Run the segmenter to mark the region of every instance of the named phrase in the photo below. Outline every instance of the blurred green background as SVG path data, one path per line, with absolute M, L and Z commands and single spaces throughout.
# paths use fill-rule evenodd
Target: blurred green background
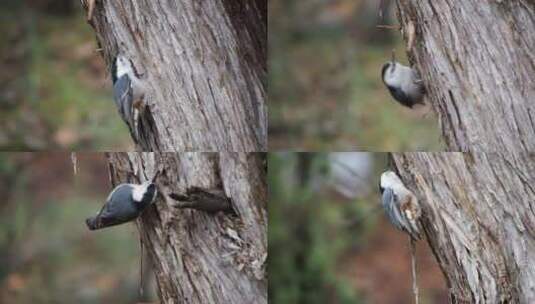
M 391 57 L 391 49 L 397 49 L 397 59 L 406 64 L 405 51 L 399 31 L 379 29 L 375 26 L 382 23 L 378 16 L 380 0 L 269 0 L 269 150 L 301 150 L 352 151 L 359 150 L 370 151 L 443 150 L 438 122 L 430 107 L 413 110 L 402 107 L 391 98 L 380 77 L 382 65 Z M 390 4 L 385 23 L 394 24 L 393 8 Z
M 150 260 L 144 259 L 144 298 L 139 296 L 140 247 L 137 230 L 134 224 L 127 224 L 90 233 L 86 226 L 84 218 L 97 214 L 111 189 L 107 169 L 107 161 L 102 153 L 77 153 L 78 163 L 78 173 L 74 176 L 70 153 L 0 153 L 0 194 L 3 199 L 0 205 L 0 303 L 32 304 L 37 303 L 129 303 L 155 300 L 153 279 L 151 275 Z
M 378 189 L 379 177 L 387 165 L 387 153 L 284 153 L 269 153 L 268 181 L 269 185 L 269 303 L 279 304 L 286 303 L 320 304 L 327 303 L 363 303 L 394 304 L 413 303 L 410 253 L 408 240 L 405 234 L 397 230 L 387 221 L 380 206 L 380 195 Z M 426 242 L 421 240 L 417 246 L 418 281 L 420 289 L 420 303 L 448 303 L 448 295 L 442 274 Z
M 97 50 L 97 45 L 93 30 L 88 24 L 79 0 L 2 0 L 0 6 L 0 88 L 0 150 L 50 150 L 54 149 L 81 150 L 125 150 L 133 147 L 127 128 L 118 114 L 113 101 L 111 91 L 111 80 L 104 62 Z

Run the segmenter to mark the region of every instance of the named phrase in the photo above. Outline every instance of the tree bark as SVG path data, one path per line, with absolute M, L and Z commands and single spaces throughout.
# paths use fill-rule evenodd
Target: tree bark
M 395 164 L 407 186 L 418 196 L 423 211 L 422 222 L 427 239 L 446 278 L 449 289 L 451 303 L 535 303 L 535 156 L 526 153 L 504 158 L 496 153 L 403 153 L 393 155 Z
M 144 151 L 265 151 L 267 147 L 267 118 L 265 81 L 267 72 L 267 0 L 244 1 L 226 0 L 189 1 L 163 0 L 97 1 L 92 18 L 89 22 L 93 27 L 104 58 L 110 67 L 114 57 L 120 52 L 129 57 L 147 85 L 146 101 L 149 110 L 141 117 L 138 147 Z M 87 0 L 81 0 L 87 10 Z M 110 109 L 114 105 L 110 99 Z
M 443 0 L 429 1 L 407 0 L 397 0 L 398 18 L 402 26 L 411 62 L 420 71 L 427 89 L 427 96 L 438 115 L 444 139 L 450 151 L 471 151 L 515 153 L 521 151 L 535 151 L 535 71 L 535 36 L 533 32 L 535 25 L 535 2 L 528 0 L 514 0 L 502 1 L 496 0 L 474 1 Z M 411 23 L 415 29 L 414 38 L 409 38 Z
M 267 245 L 267 195 L 265 154 L 260 153 L 112 153 L 108 154 L 111 179 L 114 186 L 121 181 L 140 182 L 151 178 L 158 169 L 164 169 L 157 181 L 159 193 L 157 201 L 146 209 L 137 221 L 138 229 L 153 263 L 161 303 L 267 303 L 267 275 L 266 271 Z M 232 211 L 212 213 L 191 209 L 178 208 L 176 202 L 169 198 L 168 193 L 185 194 L 191 188 L 201 188 L 220 191 L 231 200 Z

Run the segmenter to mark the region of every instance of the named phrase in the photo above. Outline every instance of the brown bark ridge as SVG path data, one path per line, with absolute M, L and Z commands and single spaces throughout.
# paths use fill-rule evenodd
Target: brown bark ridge
M 139 232 L 152 261 L 161 302 L 166 304 L 173 303 L 267 303 L 267 274 L 266 270 L 267 248 L 267 189 L 264 153 L 173 153 L 134 152 L 130 153 L 108 153 L 111 179 L 114 185 L 124 181 L 137 182 L 147 180 L 159 169 L 164 169 L 156 182 L 159 192 L 157 201 L 146 209 L 137 222 Z M 175 201 L 165 195 L 172 192 L 184 194 L 192 187 L 221 190 L 231 202 L 233 211 L 212 213 L 191 209 L 183 209 L 175 207 Z
M 404 182 L 418 196 L 422 210 L 422 224 L 429 243 L 446 278 L 450 293 L 450 303 L 535 303 L 535 155 L 524 153 L 505 159 L 497 153 L 402 153 L 393 155 L 394 162 Z
M 450 151 L 514 152 L 523 151 L 535 151 L 535 54 L 533 50 L 535 45 L 535 2 L 528 0 L 515 0 L 503 1 L 495 0 L 473 1 L 443 0 L 424 1 L 414 0 L 397 0 L 398 16 L 407 43 L 408 53 L 412 63 L 420 72 L 426 86 L 428 99 L 438 115 L 444 139 Z M 411 28 L 415 34 L 410 37 Z
M 244 152 L 265 151 L 267 147 L 267 107 L 265 102 L 266 90 L 265 86 L 267 71 L 267 0 L 247 1 L 221 0 L 193 1 L 167 1 L 159 0 L 105 1 L 97 0 L 90 23 L 93 28 L 104 58 L 110 67 L 113 59 L 119 52 L 130 58 L 147 86 L 145 101 L 148 105 L 147 113 L 141 117 L 138 148 L 144 151 L 231 151 Z M 81 0 L 84 8 L 88 9 L 86 0 Z M 110 97 L 110 109 L 115 106 Z

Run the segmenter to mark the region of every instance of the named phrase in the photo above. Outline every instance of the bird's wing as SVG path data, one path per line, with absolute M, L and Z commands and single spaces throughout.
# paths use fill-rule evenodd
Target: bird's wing
M 110 196 L 105 204 L 97 216 L 97 222 L 99 227 L 105 227 L 119 224 L 123 223 L 132 219 L 131 212 L 125 212 L 124 208 L 128 208 L 130 207 L 124 204 L 128 199 L 131 194 L 130 185 L 126 184 L 122 184 L 117 187 L 114 191 L 113 196 Z M 126 215 L 124 216 L 117 216 L 119 215 Z
M 401 230 L 405 230 L 406 222 L 400 213 L 398 200 L 392 188 L 386 188 L 383 193 L 382 200 L 383 206 L 388 217 L 391 223 L 399 229 Z
M 132 84 L 131 80 L 128 75 L 123 75 L 115 82 L 114 87 L 114 100 L 120 114 L 123 119 L 131 129 L 134 127 L 133 120 L 134 116 L 133 111 L 133 95 Z
M 412 107 L 413 106 L 410 99 L 409 100 L 409 96 L 405 94 L 402 90 L 395 87 L 390 86 L 386 85 L 389 90 L 392 96 L 398 101 L 405 106 L 410 107 Z

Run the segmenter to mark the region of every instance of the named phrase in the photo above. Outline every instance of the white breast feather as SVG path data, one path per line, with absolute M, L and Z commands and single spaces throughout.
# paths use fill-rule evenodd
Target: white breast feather
M 133 191 L 132 196 L 134 201 L 137 202 L 141 202 L 142 198 L 143 200 L 143 195 L 146 193 L 147 189 L 150 184 L 150 182 L 146 182 L 140 185 L 133 185 Z
M 415 82 L 418 81 L 416 72 L 412 68 L 408 67 L 396 62 L 395 64 L 396 66 L 393 73 L 391 68 L 386 71 L 385 76 L 385 83 L 390 86 L 395 87 L 399 87 L 405 92 L 412 96 L 421 95 L 420 86 Z
M 133 72 L 133 70 L 129 61 L 129 60 L 124 57 L 118 57 L 116 63 L 117 73 L 117 77 L 119 78 L 124 75 L 127 74 L 132 78 Z
M 400 87 L 402 82 L 402 73 L 400 73 L 400 68 L 401 66 L 399 64 L 395 63 L 396 67 L 392 73 L 393 67 L 388 68 L 386 71 L 384 79 L 385 83 L 390 86 L 396 87 Z
M 394 192 L 400 201 L 404 201 L 406 197 L 406 196 L 411 195 L 411 191 L 406 188 L 401 180 L 395 172 L 391 171 L 386 171 L 388 172 L 384 172 L 381 176 L 381 186 L 384 188 L 391 188 Z

